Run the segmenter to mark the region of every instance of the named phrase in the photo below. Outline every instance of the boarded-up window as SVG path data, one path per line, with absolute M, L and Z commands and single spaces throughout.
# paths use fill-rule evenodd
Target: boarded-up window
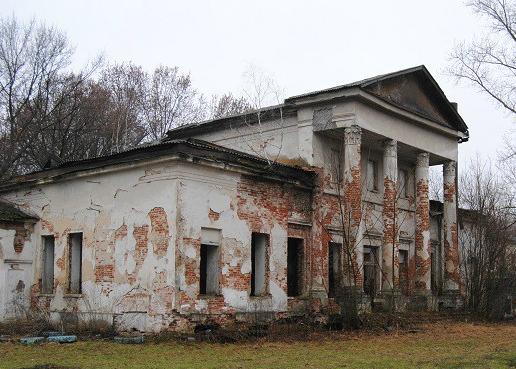
M 54 257 L 55 253 L 54 248 L 54 236 L 42 236 L 42 277 L 41 292 L 45 294 L 53 294 L 54 276 Z
M 251 269 L 252 267 L 251 276 L 251 296 L 258 296 L 266 293 L 266 280 L 267 260 L 267 256 L 268 234 L 253 233 L 251 243 Z
M 363 255 L 364 277 L 364 294 L 374 297 L 378 289 L 379 279 L 379 267 L 377 251 L 377 247 L 371 246 L 363 246 Z
M 370 191 L 377 191 L 378 189 L 378 165 L 376 161 L 372 160 L 368 160 L 367 164 L 366 173 L 367 189 Z
M 220 230 L 212 229 L 202 229 L 201 239 L 200 262 L 200 270 L 199 293 L 205 295 L 215 295 L 219 293 L 219 252 L 221 235 L 220 234 Z
M 341 158 L 340 151 L 336 149 L 331 149 L 330 154 L 330 174 L 331 182 L 335 184 L 339 183 L 339 182 L 341 178 L 340 168 L 340 164 Z
M 328 259 L 328 297 L 335 297 L 337 293 L 337 290 L 340 285 L 340 258 L 342 246 L 340 243 L 329 242 Z
M 399 277 L 400 289 L 403 295 L 408 295 L 408 289 L 409 285 L 408 276 L 408 251 L 406 250 L 399 250 Z
M 71 233 L 69 236 L 69 240 L 68 244 L 69 250 L 69 262 L 68 285 L 68 293 L 73 294 L 80 294 L 82 291 L 82 242 L 83 237 L 82 233 Z
M 399 197 L 405 198 L 408 197 L 409 193 L 408 188 L 408 173 L 407 171 L 403 169 L 399 169 L 398 174 L 397 183 L 398 181 L 398 193 Z
M 287 292 L 288 296 L 293 297 L 298 296 L 302 294 L 303 284 L 303 272 L 304 254 L 304 250 L 303 239 L 297 238 L 292 238 L 288 237 L 287 264 Z

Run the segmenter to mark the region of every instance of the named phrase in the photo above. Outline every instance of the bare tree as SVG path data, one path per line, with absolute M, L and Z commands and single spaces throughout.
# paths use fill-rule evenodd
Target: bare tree
M 85 158 L 96 155 L 90 153 L 88 139 L 99 127 L 95 127 L 95 121 L 81 121 L 77 119 L 80 114 L 84 104 L 84 99 L 87 92 L 87 84 L 83 83 L 76 85 L 78 76 L 71 74 L 58 76 L 55 82 L 50 86 L 45 95 L 36 97 L 33 101 L 33 115 L 36 116 L 30 129 L 32 133 L 31 140 L 23 157 L 22 162 L 25 169 L 41 169 L 50 164 L 70 160 Z M 52 111 L 47 110 L 54 105 L 53 101 L 61 101 L 60 106 Z
M 512 0 L 473 0 L 468 2 L 473 11 L 486 21 L 490 32 L 479 39 L 457 45 L 451 56 L 451 65 L 448 72 L 459 80 L 465 80 L 471 83 L 488 95 L 501 106 L 512 114 L 516 113 L 516 65 L 516 2 Z
M 124 64 L 114 64 L 109 66 L 103 70 L 99 83 L 109 94 L 109 99 L 110 103 L 107 107 L 109 117 L 107 130 L 111 133 L 111 152 L 120 152 L 141 142 L 147 132 L 144 126 L 145 119 L 143 110 L 145 94 L 146 75 L 142 68 L 131 63 Z
M 285 131 L 284 110 L 282 105 L 284 93 L 283 89 L 279 86 L 271 75 L 265 71 L 251 64 L 243 74 L 243 96 L 240 100 L 247 112 L 244 116 L 242 121 L 231 127 L 241 138 L 240 144 L 245 151 L 249 151 L 255 155 L 260 157 L 268 161 L 270 165 L 276 163 L 282 154 Z
M 443 201 L 443 186 L 442 167 L 441 165 L 437 166 L 430 167 L 429 174 L 429 196 L 431 200 Z
M 212 96 L 209 116 L 210 116 L 210 119 L 216 119 L 247 112 L 253 109 L 253 108 L 246 98 L 242 97 L 237 97 L 230 93 L 227 93 L 220 96 L 214 95 Z
M 57 120 L 68 119 L 69 115 L 66 106 L 70 102 L 69 97 L 74 95 L 100 63 L 100 58 L 80 73 L 67 77 L 65 72 L 70 64 L 73 51 L 65 34 L 54 28 L 32 21 L 26 24 L 19 23 L 15 17 L 0 19 L 0 178 L 8 177 L 18 172 L 32 169 L 30 162 L 27 158 L 28 150 L 41 135 L 41 131 L 47 128 Z
M 489 162 L 483 162 L 478 158 L 471 162 L 468 168 L 460 178 L 462 215 L 459 236 L 462 263 L 461 271 L 465 289 L 466 307 L 470 310 L 483 315 L 494 318 L 503 317 L 504 302 L 510 289 L 516 287 L 516 268 L 514 255 L 516 248 L 514 241 L 514 232 L 516 221 L 516 215 L 514 211 L 514 194 L 500 175 L 495 173 Z
M 405 201 L 408 207 L 414 200 L 414 194 L 408 189 L 412 181 L 397 181 L 394 190 L 393 206 L 386 212 L 376 212 L 374 203 L 378 200 L 374 187 L 378 179 L 374 175 L 369 177 L 367 171 L 361 176 L 359 186 L 362 195 L 357 199 L 353 189 L 357 184 L 345 178 L 341 157 L 345 146 L 341 143 L 338 153 L 331 160 L 330 192 L 334 192 L 335 206 L 329 207 L 339 209 L 335 221 L 336 228 L 332 232 L 326 231 L 333 243 L 339 245 L 339 262 L 334 266 L 338 271 L 334 284 L 334 297 L 339 306 L 344 324 L 355 327 L 361 324 L 360 314 L 364 298 L 368 298 L 373 309 L 375 297 L 380 297 L 380 284 L 382 285 L 383 297 L 385 304 L 382 308 L 391 311 L 396 310 L 396 297 L 398 293 L 409 294 L 411 290 L 407 275 L 403 277 L 401 269 L 396 273 L 395 267 L 398 263 L 401 238 L 414 238 L 414 231 L 406 232 L 410 213 L 400 205 Z M 383 255 L 379 253 L 386 241 L 390 244 L 392 273 L 387 273 L 383 264 Z M 374 269 L 366 286 L 366 262 L 363 247 L 369 247 L 367 264 Z M 392 231 L 386 236 L 382 232 L 386 215 L 392 222 Z M 371 149 L 361 151 L 367 163 L 371 155 Z M 329 286 L 325 286 L 329 293 Z M 358 257 L 361 252 L 363 257 Z
M 148 138 L 156 140 L 163 138 L 170 129 L 189 123 L 197 122 L 205 118 L 206 114 L 206 106 L 201 95 L 193 88 L 190 75 L 181 75 L 177 67 L 171 67 L 161 66 L 156 68 L 152 76 L 148 78 L 146 88 L 144 100 L 144 114 L 148 131 Z

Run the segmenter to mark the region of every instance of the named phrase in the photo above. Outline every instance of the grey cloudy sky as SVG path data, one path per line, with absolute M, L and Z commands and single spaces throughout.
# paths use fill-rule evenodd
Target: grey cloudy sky
M 503 143 L 503 135 L 516 125 L 512 118 L 499 109 L 486 97 L 467 85 L 458 85 L 444 73 L 448 60 L 448 56 L 455 43 L 483 32 L 482 23 L 461 0 L 323 1 L 274 1 L 270 0 L 250 1 L 206 1 L 72 0 L 0 0 L 2 15 L 15 15 L 24 20 L 36 17 L 65 31 L 76 48 L 76 65 L 82 65 L 101 52 L 111 61 L 132 61 L 150 71 L 159 64 L 179 66 L 184 72 L 190 72 L 197 89 L 207 94 L 231 91 L 239 94 L 242 84 L 242 74 L 251 63 L 268 71 L 285 90 L 287 96 L 333 86 L 425 63 L 450 100 L 458 102 L 460 112 L 470 128 L 471 136 L 470 142 L 460 145 L 460 159 L 462 164 L 477 153 L 495 158 Z

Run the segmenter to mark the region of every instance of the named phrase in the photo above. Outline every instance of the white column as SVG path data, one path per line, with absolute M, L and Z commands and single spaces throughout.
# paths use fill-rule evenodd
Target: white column
M 354 256 L 353 264 L 358 272 L 357 254 L 361 252 L 359 248 L 362 237 L 362 228 L 361 224 L 362 218 L 362 194 L 361 171 L 361 138 L 362 132 L 359 126 L 355 125 L 345 128 L 344 133 L 343 183 L 344 202 L 344 228 L 347 235 L 347 246 Z M 351 271 L 347 271 L 347 284 L 351 285 L 352 279 Z M 362 278 L 360 277 L 354 282 L 357 287 L 362 287 Z
M 448 161 L 443 166 L 443 219 L 444 263 L 445 267 L 444 274 L 444 284 L 445 291 L 452 292 L 458 292 L 460 285 L 459 253 L 458 246 L 457 207 L 456 170 L 457 166 L 455 161 Z
M 416 188 L 416 211 L 415 215 L 416 219 L 415 244 L 416 268 L 415 288 L 417 292 L 429 293 L 431 289 L 431 268 L 430 245 L 430 217 L 429 213 L 430 209 L 429 200 L 429 153 L 421 153 L 417 155 L 415 172 Z
M 393 140 L 388 140 L 384 142 L 383 160 L 383 182 L 384 186 L 383 207 L 382 215 L 383 221 L 382 269 L 382 290 L 386 291 L 396 288 L 397 284 L 397 254 L 396 250 L 398 237 L 396 222 L 396 202 L 397 196 L 396 191 L 397 173 L 398 175 L 397 162 L 397 141 Z

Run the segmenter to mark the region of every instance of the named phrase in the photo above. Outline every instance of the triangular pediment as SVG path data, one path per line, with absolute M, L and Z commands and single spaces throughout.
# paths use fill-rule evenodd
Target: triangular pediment
M 456 130 L 462 130 L 462 120 L 458 114 L 455 107 L 449 102 L 435 81 L 424 67 L 420 67 L 409 71 L 387 75 L 374 79 L 362 83 L 360 87 L 388 102 L 409 111 Z

